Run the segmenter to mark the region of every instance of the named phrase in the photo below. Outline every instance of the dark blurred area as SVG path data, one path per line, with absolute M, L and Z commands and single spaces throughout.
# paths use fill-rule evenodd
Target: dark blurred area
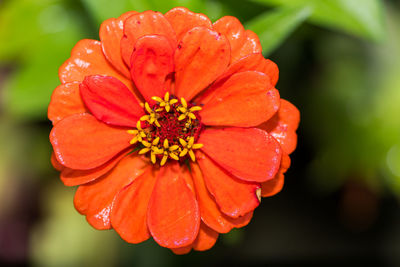
M 306 13 L 289 4 L 286 12 L 284 1 L 275 0 L 233 1 L 175 0 L 168 4 L 155 0 L 120 1 L 92 0 L 0 0 L 0 121 L 0 266 L 226 266 L 302 265 L 306 264 L 325 265 L 372 264 L 378 266 L 400 266 L 400 28 L 400 3 L 396 1 L 365 0 L 365 8 L 382 7 L 369 13 L 361 8 L 358 13 L 367 16 L 358 21 L 353 17 L 338 16 L 328 8 L 321 8 L 313 1 L 292 1 L 297 3 L 310 2 L 316 5 Z M 150 240 L 138 245 L 126 244 L 114 231 L 95 231 L 73 207 L 74 188 L 65 187 L 50 164 L 51 146 L 48 140 L 51 125 L 45 115 L 52 91 L 59 83 L 57 75 L 58 67 L 67 59 L 72 48 L 77 41 L 84 38 L 98 39 L 98 29 L 101 21 L 132 9 L 140 11 L 150 9 L 164 12 L 175 5 L 183 5 L 195 11 L 207 14 L 213 21 L 225 15 L 234 15 L 259 34 L 266 49 L 265 55 L 277 63 L 280 69 L 280 79 L 277 86 L 282 97 L 295 104 L 301 112 L 301 121 L 298 133 L 298 147 L 292 155 L 292 165 L 286 175 L 283 191 L 276 196 L 265 198 L 248 226 L 220 236 L 214 248 L 206 252 L 193 252 L 183 256 L 177 256 Z M 354 0 L 346 2 L 353 11 Z M 277 22 L 269 27 L 263 23 Z

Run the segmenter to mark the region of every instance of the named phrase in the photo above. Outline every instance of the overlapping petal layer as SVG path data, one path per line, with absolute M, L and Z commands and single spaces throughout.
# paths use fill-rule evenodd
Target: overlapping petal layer
M 266 197 L 276 194 L 282 189 L 285 173 L 290 165 L 289 155 L 296 147 L 299 112 L 291 103 L 281 99 L 275 87 L 279 74 L 276 64 L 262 56 L 259 39 L 254 32 L 245 29 L 235 17 L 226 16 L 213 23 L 206 16 L 178 6 L 164 15 L 156 11 L 128 12 L 119 17 L 106 20 L 100 27 L 100 41 L 82 39 L 73 49 L 70 58 L 60 67 L 59 76 L 62 84 L 54 90 L 47 114 L 54 126 L 49 137 L 53 147 L 52 165 L 61 172 L 61 179 L 66 186 L 80 185 L 73 200 L 77 210 L 84 215 L 92 226 L 98 229 L 114 229 L 126 242 L 139 243 L 151 237 L 160 245 L 171 249 L 175 254 L 185 254 L 192 250 L 207 250 L 215 244 L 219 234 L 247 225 L 260 201 L 260 196 Z M 165 153 L 151 148 L 153 144 L 138 142 L 139 137 L 156 138 L 151 131 L 156 127 L 155 121 L 160 114 L 155 112 L 155 103 L 159 103 L 158 108 L 166 107 L 171 99 L 182 103 L 175 107 L 190 117 L 184 127 L 190 127 L 193 119 L 197 128 L 193 141 L 197 147 L 187 147 L 187 154 L 196 160 L 187 167 L 183 158 L 179 161 L 170 160 L 163 166 L 157 165 Z M 150 158 L 136 154 L 145 147 L 153 152 L 156 165 L 151 164 Z M 176 131 L 176 125 L 169 119 L 164 134 Z M 145 113 L 153 117 L 154 121 L 147 121 Z M 144 106 L 143 99 L 150 105 Z
M 147 162 L 137 155 L 131 155 L 123 158 L 115 168 L 109 173 L 98 180 L 90 184 L 80 186 L 76 192 L 74 202 L 76 209 L 82 214 L 86 215 L 87 220 L 91 225 L 97 229 L 108 229 L 111 227 L 110 214 L 115 195 L 124 187 L 133 181 L 144 172 L 145 167 L 148 166 Z

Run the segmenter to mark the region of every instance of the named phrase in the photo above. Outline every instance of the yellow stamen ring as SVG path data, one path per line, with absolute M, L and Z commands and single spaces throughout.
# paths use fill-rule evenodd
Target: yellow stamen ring
M 140 118 L 136 125 L 136 129 L 128 130 L 128 133 L 134 135 L 129 144 L 133 144 L 139 143 L 143 146 L 139 151 L 140 156 L 150 152 L 150 159 L 153 164 L 156 164 L 157 157 L 161 158 L 160 166 L 165 165 L 169 157 L 178 161 L 188 155 L 195 162 L 195 155 L 193 150 L 203 147 L 203 144 L 194 144 L 195 136 L 198 136 L 198 132 L 201 128 L 201 124 L 194 113 L 203 109 L 199 106 L 188 107 L 188 104 L 184 98 L 179 100 L 173 97 L 167 92 L 163 98 L 155 96 L 151 98 L 157 102 L 152 109 L 148 103 L 144 103 L 144 110 L 148 113 Z M 171 127 L 179 135 L 169 140 Z M 145 129 L 142 128 L 141 122 L 147 123 Z M 163 140 L 163 142 L 160 142 L 160 135 Z M 171 145 L 170 141 L 173 141 Z

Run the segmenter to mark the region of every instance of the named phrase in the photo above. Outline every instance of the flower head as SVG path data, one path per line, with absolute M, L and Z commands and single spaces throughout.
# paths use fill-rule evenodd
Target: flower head
M 152 11 L 125 13 L 118 18 L 106 20 L 100 27 L 100 41 L 82 39 L 73 49 L 70 58 L 59 68 L 60 85 L 54 90 L 47 114 L 54 126 L 49 137 L 54 150 L 52 163 L 61 173 L 61 180 L 68 186 L 80 185 L 74 199 L 75 208 L 85 216 L 90 224 L 97 229 L 114 229 L 126 242 L 139 243 L 151 237 L 160 245 L 172 249 L 176 254 L 186 253 L 192 249 L 205 250 L 213 246 L 219 234 L 248 224 L 256 207 L 260 204 L 261 196 L 270 196 L 280 191 L 283 185 L 283 175 L 290 166 L 289 154 L 295 149 L 297 137 L 295 132 L 299 122 L 299 111 L 287 101 L 281 99 L 275 87 L 278 77 L 278 68 L 273 62 L 263 57 L 258 37 L 252 32 L 245 29 L 235 17 L 224 17 L 213 23 L 203 14 L 194 13 L 185 8 L 175 8 L 164 14 Z

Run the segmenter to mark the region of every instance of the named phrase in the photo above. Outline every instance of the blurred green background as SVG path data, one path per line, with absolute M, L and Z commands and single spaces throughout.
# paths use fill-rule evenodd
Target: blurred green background
M 219 0 L 116 0 L 0 0 L 0 265 L 26 266 L 200 266 L 285 264 L 312 263 L 374 263 L 380 265 L 400 265 L 400 1 L 358 0 L 243 0 L 239 1 Z M 59 83 L 57 75 L 58 68 L 69 56 L 71 49 L 78 40 L 85 38 L 97 39 L 100 22 L 129 10 L 141 11 L 149 9 L 165 12 L 175 6 L 185 6 L 194 11 L 207 14 L 213 21 L 225 15 L 237 16 L 250 29 L 259 34 L 265 55 L 277 63 L 280 68 L 280 80 L 277 86 L 283 97 L 296 105 L 301 112 L 298 147 L 292 157 L 292 166 L 287 173 L 285 187 L 277 196 L 265 199 L 257 210 L 251 223 L 246 227 L 221 236 L 212 250 L 205 252 L 193 252 L 184 256 L 176 256 L 168 250 L 160 247 L 151 240 L 138 245 L 126 244 L 112 231 L 95 231 L 74 209 L 72 201 L 75 188 L 64 187 L 50 164 L 51 147 L 47 138 L 51 127 L 45 115 L 52 91 Z

